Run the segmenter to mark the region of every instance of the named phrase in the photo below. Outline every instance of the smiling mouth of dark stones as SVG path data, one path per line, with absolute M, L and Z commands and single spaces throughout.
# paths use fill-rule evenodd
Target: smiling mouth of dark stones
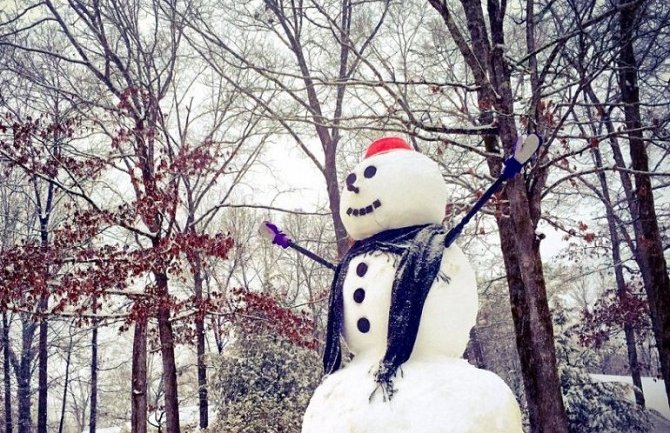
M 377 208 L 381 207 L 381 203 L 379 199 L 376 199 L 372 204 L 365 207 L 357 208 L 353 208 L 349 207 L 346 212 L 347 215 L 352 216 L 363 216 L 371 213 Z

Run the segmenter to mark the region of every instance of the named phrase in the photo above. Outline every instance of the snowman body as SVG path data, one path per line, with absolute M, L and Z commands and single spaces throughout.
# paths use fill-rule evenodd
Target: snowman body
M 393 378 L 392 395 L 388 396 L 381 390 L 377 374 L 390 344 L 389 322 L 408 319 L 394 316 L 394 284 L 398 278 L 400 255 L 379 248 L 348 256 L 339 272 L 344 273 L 340 290 L 342 312 L 338 329 L 354 359 L 344 367 L 329 374 L 315 391 L 304 416 L 302 433 L 391 433 L 410 432 L 433 433 L 521 433 L 521 417 L 515 397 L 505 383 L 495 374 L 473 367 L 461 358 L 476 320 L 478 305 L 475 275 L 462 251 L 453 244 L 434 253 L 440 267 L 421 306 L 419 325 L 409 359 L 400 365 Z M 410 227 L 441 223 L 447 199 L 446 187 L 437 164 L 425 156 L 413 151 L 400 139 L 381 139 L 371 145 L 364 161 L 348 175 L 341 199 L 340 214 L 348 233 L 353 239 L 363 242 L 381 234 Z M 404 290 L 421 290 L 412 286 L 411 278 Z M 398 150 L 385 150 L 384 145 L 400 146 Z
M 392 399 L 384 400 L 377 395 L 370 399 L 376 388 L 373 377 L 370 373 L 371 365 L 356 358 L 344 368 L 326 377 L 313 395 L 303 421 L 302 433 L 516 433 L 522 433 L 521 419 L 516 399 L 501 378 L 490 372 L 478 369 L 462 359 L 443 357 L 431 359 L 421 360 L 411 359 L 402 365 L 402 377 L 395 382 L 396 391 Z
M 359 359 L 369 359 L 372 364 L 378 364 L 387 349 L 388 326 L 393 282 L 396 275 L 396 269 L 400 258 L 395 254 L 379 251 L 353 256 L 346 271 L 343 287 L 343 303 L 344 309 L 342 334 L 349 350 Z M 465 350 L 469 336 L 469 330 L 475 323 L 477 311 L 477 299 L 475 275 L 460 248 L 456 244 L 445 250 L 441 260 L 439 277 L 434 280 L 424 305 L 422 317 L 431 317 L 433 320 L 422 320 L 419 325 L 419 329 L 412 353 L 414 358 L 432 357 L 438 355 L 460 358 Z

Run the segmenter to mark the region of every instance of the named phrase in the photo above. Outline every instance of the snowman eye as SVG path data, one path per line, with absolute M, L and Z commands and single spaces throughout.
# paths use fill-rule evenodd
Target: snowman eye
M 375 175 L 377 170 L 375 166 L 369 166 L 364 170 L 364 174 L 365 178 L 371 178 Z

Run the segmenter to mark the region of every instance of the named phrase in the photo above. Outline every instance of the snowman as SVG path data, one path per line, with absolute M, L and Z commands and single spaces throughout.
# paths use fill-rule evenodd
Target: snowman
M 461 249 L 453 243 L 445 248 L 446 232 L 441 224 L 447 202 L 446 186 L 436 162 L 413 150 L 403 139 L 391 137 L 378 140 L 370 145 L 363 160 L 346 178 L 341 197 L 340 214 L 348 234 L 355 242 L 336 269 L 331 292 L 324 364 L 326 376 L 311 398 L 303 420 L 302 433 L 522 433 L 520 412 L 515 397 L 507 385 L 495 374 L 474 367 L 461 358 L 476 320 L 478 305 L 475 275 Z M 353 356 L 352 360 L 342 368 L 342 341 Z

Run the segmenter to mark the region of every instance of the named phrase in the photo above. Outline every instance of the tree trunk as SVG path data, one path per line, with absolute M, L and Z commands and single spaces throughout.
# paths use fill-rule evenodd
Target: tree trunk
M 147 321 L 146 317 L 140 317 L 135 324 L 133 343 L 132 374 L 131 405 L 131 433 L 147 433 L 147 330 Z
M 66 355 L 65 375 L 63 393 L 61 405 L 61 410 L 59 426 L 58 433 L 63 433 L 65 417 L 67 396 L 69 381 L 70 365 L 72 349 L 72 342 L 70 339 L 70 344 L 68 348 L 67 357 Z
M 38 414 L 37 433 L 47 433 L 47 422 L 48 408 L 47 406 L 48 398 L 48 323 L 45 317 L 42 317 L 39 326 L 38 361 Z M 48 298 L 45 294 L 40 301 L 40 312 L 46 311 Z
M 534 239 L 516 240 L 513 224 L 508 217 L 503 216 L 498 219 L 499 232 L 510 295 L 510 300 L 524 387 L 532 432 L 539 433 L 558 432 L 567 433 L 567 420 L 563 404 L 555 354 L 553 330 L 542 273 L 542 267 L 539 255 L 539 243 Z M 528 282 L 524 280 L 524 274 L 536 276 Z M 524 255 L 520 253 L 519 249 L 527 249 Z M 521 261 L 526 261 L 527 266 L 522 267 Z
M 32 391 L 31 387 L 32 377 L 32 366 L 35 356 L 35 352 L 33 346 L 33 342 L 37 326 L 34 322 L 32 316 L 26 314 L 21 318 L 22 322 L 22 345 L 20 358 L 18 362 L 14 364 L 17 381 L 18 426 L 18 433 L 33 433 L 32 414 Z
M 502 252 L 506 266 L 515 329 L 519 331 L 517 342 L 526 392 L 533 400 L 534 411 L 530 411 L 530 426 L 533 433 L 568 433 L 568 421 L 563 402 L 556 360 L 552 319 L 547 297 L 545 281 L 536 230 L 541 215 L 540 194 L 547 174 L 539 170 L 535 174 L 533 190 L 528 187 L 523 176 L 518 176 L 508 182 L 503 196 L 509 200 L 509 218 L 501 216 L 497 219 L 501 240 Z M 498 114 L 496 118 L 501 146 L 508 155 L 513 153 L 517 137 L 517 130 L 514 118 L 514 97 L 511 86 L 511 74 L 505 59 L 503 23 L 505 10 L 496 1 L 489 1 L 487 5 L 491 32 L 491 42 L 489 76 L 496 93 L 495 99 L 485 99 L 494 106 Z M 532 71 L 534 99 L 539 102 L 539 87 L 536 71 Z M 499 174 L 498 161 L 489 161 L 492 176 Z M 473 2 L 463 1 L 467 11 Z M 532 2 L 527 9 L 532 12 Z M 540 114 L 536 112 L 536 119 L 540 119 Z M 466 12 L 472 21 L 473 15 Z M 542 128 L 538 120 L 537 129 Z
M 196 305 L 199 310 L 195 317 L 196 339 L 197 367 L 198 390 L 199 412 L 199 427 L 203 429 L 208 427 L 208 400 L 207 377 L 205 343 L 205 326 L 204 328 L 205 313 L 202 309 L 203 293 L 203 286 L 202 269 L 200 257 L 196 254 L 193 262 L 194 284 L 194 292 Z
M 487 369 L 485 358 L 483 352 L 477 330 L 476 326 L 470 330 L 470 338 L 464 356 L 469 362 L 473 364 L 478 368 Z
M 31 400 L 31 373 L 30 362 L 24 362 L 23 356 L 17 374 L 17 390 L 18 412 L 18 433 L 32 433 Z
M 341 257 L 345 254 L 348 248 L 348 236 L 345 228 L 340 216 L 339 205 L 340 207 L 340 194 L 336 166 L 336 145 L 331 143 L 328 147 L 324 147 L 325 155 L 325 176 L 330 209 L 337 243 L 338 256 Z
M 47 433 L 48 411 L 48 322 L 46 317 L 49 301 L 49 295 L 48 286 L 45 286 L 39 298 L 38 311 L 40 321 L 39 326 L 38 353 L 38 396 L 37 433 Z M 46 201 L 43 209 L 42 207 L 37 187 L 35 187 L 35 194 L 37 201 L 37 206 L 36 210 L 38 214 L 40 225 L 40 243 L 42 251 L 47 251 L 49 246 L 49 219 L 53 209 L 54 183 L 48 184 Z M 48 281 L 50 276 L 50 271 L 48 267 L 45 269 L 44 281 Z M 57 148 L 53 152 L 58 153 Z
M 176 368 L 176 364 L 174 354 L 174 339 L 173 332 L 170 320 L 170 300 L 168 290 L 168 279 L 166 274 L 162 273 L 156 273 L 155 276 L 159 301 L 157 318 L 159 335 L 161 346 L 163 373 L 162 378 L 165 392 L 164 401 L 166 417 L 166 433 L 180 433 L 178 390 Z
M 631 165 L 634 172 L 636 202 L 628 204 L 636 210 L 637 222 L 634 226 L 636 241 L 636 255 L 640 258 L 639 262 L 650 309 L 653 330 L 657 345 L 666 394 L 670 401 L 670 280 L 663 250 L 655 209 L 653 193 L 649 172 L 648 157 L 641 128 L 640 101 L 637 74 L 637 64 L 633 42 L 638 23 L 638 2 L 623 9 L 620 15 L 620 51 L 618 61 L 618 75 L 630 148 Z M 620 4 L 626 3 L 622 0 Z
M 533 396 L 536 413 L 530 412 L 531 431 L 535 433 L 568 433 L 568 423 L 562 398 L 560 380 L 557 369 L 552 320 L 547 297 L 538 240 L 535 233 L 539 216 L 539 197 L 532 197 L 522 176 L 518 176 L 507 183 L 505 194 L 509 200 L 509 212 L 511 219 L 501 216 L 498 221 L 503 256 L 505 261 L 514 321 L 516 330 L 521 332 L 517 339 L 527 396 Z M 498 117 L 501 141 L 509 148 L 516 140 L 516 134 L 513 128 L 511 99 L 508 108 L 504 109 L 498 108 L 499 112 L 511 114 Z M 508 77 L 504 77 L 509 86 Z M 525 352 L 525 356 L 521 356 L 521 352 Z
M 626 342 L 629 364 L 629 368 L 633 383 L 635 387 L 634 392 L 636 402 L 640 407 L 645 408 L 646 404 L 641 379 L 641 370 L 637 354 L 637 347 L 634 327 L 629 323 L 624 323 L 624 331 Z
M 207 378 L 205 347 L 205 340 L 204 317 L 201 317 L 196 320 L 197 346 L 197 364 L 198 387 L 199 409 L 199 424 L 200 428 L 204 429 L 208 427 L 208 399 Z
M 93 321 L 93 326 L 91 340 L 91 361 L 90 365 L 91 373 L 90 396 L 90 405 L 89 428 L 89 433 L 96 433 L 97 419 L 97 404 L 98 382 L 98 320 L 94 318 Z M 96 304 L 96 299 L 94 298 L 93 303 Z
M 3 311 L 2 316 L 2 339 L 3 361 L 3 372 L 4 376 L 3 380 L 4 388 L 4 399 L 5 421 L 5 433 L 13 433 L 12 407 L 11 402 L 12 398 L 11 389 L 10 353 L 9 338 L 9 324 L 7 318 L 7 313 Z
M 533 353 L 533 346 L 527 343 L 532 341 L 529 318 L 530 314 L 525 292 L 519 270 L 518 259 L 515 254 L 511 253 L 503 256 L 509 292 L 512 316 L 515 330 L 516 344 L 520 362 L 527 407 L 532 425 L 537 425 L 540 411 L 538 405 L 541 383 L 538 384 L 536 378 L 540 376 L 534 372 Z M 504 250 L 514 251 L 513 238 L 504 235 L 505 232 L 510 233 L 512 229 L 508 218 L 500 218 L 498 222 L 501 247 Z

